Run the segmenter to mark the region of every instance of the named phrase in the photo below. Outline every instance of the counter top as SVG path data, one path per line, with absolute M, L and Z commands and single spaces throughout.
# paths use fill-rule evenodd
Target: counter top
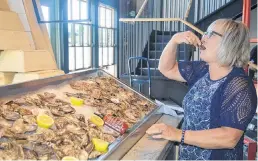
M 169 149 L 174 143 L 167 140 L 162 139 L 158 140 L 152 139 L 146 134 L 128 151 L 128 153 L 120 160 L 154 160 L 161 159 Z M 171 126 L 176 127 L 178 126 L 181 120 L 181 118 L 176 117 L 168 115 L 163 115 L 158 121 L 157 123 L 164 123 Z

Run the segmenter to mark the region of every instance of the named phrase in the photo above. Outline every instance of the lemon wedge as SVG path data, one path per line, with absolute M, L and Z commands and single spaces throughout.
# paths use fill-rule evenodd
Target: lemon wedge
M 103 140 L 95 138 L 93 138 L 92 141 L 94 145 L 95 150 L 101 152 L 107 152 L 108 151 L 108 147 L 109 143 Z
M 74 97 L 70 97 L 71 104 L 75 106 L 82 106 L 84 104 L 84 100 L 79 98 Z
M 62 160 L 63 161 L 80 161 L 76 158 L 71 156 L 65 156 L 67 157 L 63 157 Z
M 99 126 L 103 126 L 104 125 L 104 121 L 98 116 L 94 114 L 90 117 L 90 121 L 96 125 Z
M 49 116 L 45 114 L 41 114 L 37 116 L 37 123 L 39 127 L 44 128 L 49 128 L 54 124 L 54 120 Z

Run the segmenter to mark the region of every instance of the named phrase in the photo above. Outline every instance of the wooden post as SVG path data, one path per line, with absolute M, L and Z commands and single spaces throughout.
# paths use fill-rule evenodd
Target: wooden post
M 31 31 L 34 43 L 37 50 L 47 50 L 51 54 L 54 61 L 55 61 L 56 63 L 54 54 L 47 31 L 46 24 L 39 24 L 36 17 L 32 0 L 22 0 L 24 5 L 25 10 L 28 21 Z M 39 3 L 37 0 L 37 5 L 40 13 L 42 14 L 41 8 Z M 57 69 L 57 66 L 56 67 Z

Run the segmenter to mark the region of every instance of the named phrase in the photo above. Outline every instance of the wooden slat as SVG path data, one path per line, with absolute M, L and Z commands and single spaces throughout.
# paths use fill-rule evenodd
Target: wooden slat
M 3 72 L 28 72 L 46 70 L 54 70 L 56 69 L 56 65 L 54 61 L 52 60 L 51 55 L 48 51 L 44 50 L 25 51 L 19 50 L 6 50 L 1 52 L 0 57 L 0 71 Z
M 7 0 L 0 0 L 0 11 L 10 11 L 10 9 L 8 5 Z
M 22 25 L 17 13 L 8 11 L 0 11 L 0 30 L 7 30 L 20 31 L 24 31 L 24 29 L 23 25 Z
M 30 43 L 29 38 L 26 32 L 17 31 L 1 30 L 0 31 L 0 50 L 33 50 L 33 44 Z
M 31 72 L 25 73 L 16 73 L 14 76 L 12 83 L 19 83 L 23 82 L 28 81 L 39 79 L 43 79 L 45 78 L 52 77 L 65 74 L 64 71 L 60 70 L 48 70 L 44 71 Z
M 36 18 L 34 11 L 33 5 L 31 0 L 23 0 L 26 14 L 27 16 L 28 22 L 32 33 L 33 39 L 35 43 L 36 49 L 41 50 L 46 50 L 47 48 L 46 44 L 44 40 L 44 37 L 42 33 Z
M 48 50 L 51 54 L 54 61 L 56 62 L 54 53 L 51 42 L 49 36 L 49 35 L 46 24 L 39 24 L 40 27 L 44 37 L 44 39 L 47 45 L 48 49 Z M 42 20 L 43 18 L 43 13 L 41 9 L 41 5 L 39 1 L 40 0 L 36 0 L 37 6 L 38 10 L 39 8 L 39 13 Z

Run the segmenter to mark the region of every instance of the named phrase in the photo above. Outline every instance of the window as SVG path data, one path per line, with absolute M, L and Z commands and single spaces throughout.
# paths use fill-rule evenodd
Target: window
M 102 67 L 114 65 L 115 42 L 114 40 L 115 36 L 115 32 L 114 15 L 114 9 L 106 5 L 100 4 L 99 7 L 99 66 Z
M 49 21 L 50 20 L 50 16 L 49 7 L 45 6 L 41 6 L 42 12 L 44 19 L 44 21 Z M 50 24 L 46 24 L 49 35 L 50 37 Z
M 115 9 L 107 5 L 91 0 L 40 0 L 42 12 L 44 17 L 39 16 L 38 8 L 35 7 L 35 13 L 39 23 L 46 23 L 49 32 L 52 45 L 59 68 L 68 72 L 85 69 L 92 68 L 94 63 L 94 67 L 99 67 L 104 69 L 114 75 L 116 70 L 115 57 L 115 53 L 117 50 L 115 43 L 116 42 L 117 28 L 115 25 Z M 93 44 L 93 39 L 97 38 L 93 35 L 98 31 L 98 44 Z M 95 13 L 95 9 L 97 9 L 99 16 L 98 18 L 92 17 Z M 95 20 L 98 20 L 98 26 L 95 26 Z M 95 53 L 94 49 L 98 49 L 99 53 Z M 93 53 L 96 54 L 96 60 L 93 56 Z M 35 5 L 36 0 L 32 0 Z M 94 13 L 92 16 L 90 12 Z M 105 2 L 109 4 L 109 1 Z
M 92 64 L 92 53 L 91 55 L 92 48 L 91 42 L 92 25 L 87 23 L 88 22 L 84 22 L 82 23 L 69 23 L 68 26 L 68 31 L 69 53 L 69 71 L 72 71 L 84 69 L 91 68 Z M 87 0 L 68 0 L 68 19 L 71 20 L 77 20 L 84 19 L 88 17 L 87 4 L 88 6 Z

